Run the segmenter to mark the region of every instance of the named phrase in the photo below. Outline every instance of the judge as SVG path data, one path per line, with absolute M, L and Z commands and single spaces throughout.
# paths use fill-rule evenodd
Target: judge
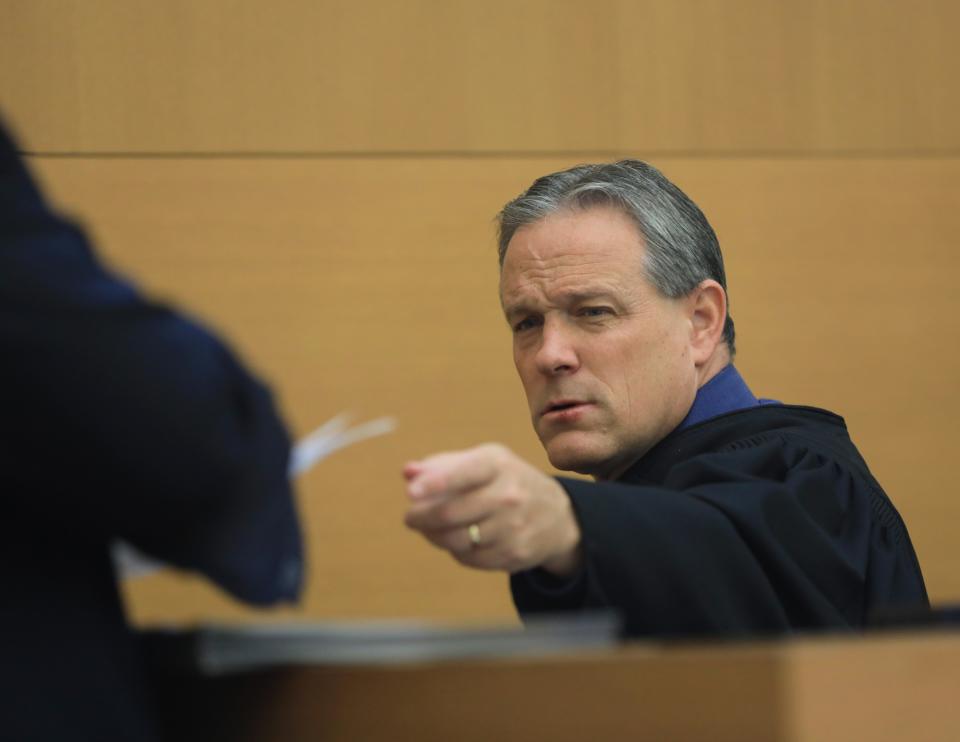
M 523 617 L 542 612 L 613 608 L 623 615 L 627 633 L 634 636 L 751 635 L 862 627 L 880 606 L 928 603 L 923 580 L 905 525 L 852 442 L 841 417 L 829 411 L 758 399 L 733 365 L 736 342 L 717 237 L 699 208 L 661 173 L 645 163 L 628 160 L 612 164 L 586 165 L 542 177 L 503 209 L 499 217 L 500 299 L 513 336 L 513 356 L 536 432 L 553 466 L 591 476 L 594 481 L 548 477 L 499 443 L 429 456 L 404 467 L 410 504 L 405 523 L 468 567 L 508 571 L 515 604 Z

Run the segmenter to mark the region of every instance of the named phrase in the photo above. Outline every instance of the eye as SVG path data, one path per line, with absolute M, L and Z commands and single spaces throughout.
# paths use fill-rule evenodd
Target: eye
M 601 306 L 589 306 L 587 307 L 583 307 L 578 310 L 578 315 L 582 317 L 591 318 L 600 318 L 614 314 L 612 308 Z
M 539 320 L 535 317 L 531 317 L 527 316 L 512 324 L 513 333 L 518 333 L 533 328 L 539 324 Z

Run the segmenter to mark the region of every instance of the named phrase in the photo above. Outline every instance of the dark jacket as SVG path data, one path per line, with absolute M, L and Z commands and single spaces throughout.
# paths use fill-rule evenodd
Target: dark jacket
M 268 393 L 212 334 L 167 308 L 151 302 L 98 264 L 81 230 L 50 211 L 17 156 L 12 142 L 0 127 L 0 504 L 0 571 L 3 594 L 0 617 L 0 735 L 15 740 L 152 740 L 154 729 L 136 641 L 126 625 L 109 554 L 110 544 L 118 537 L 173 565 L 200 571 L 240 599 L 262 604 L 296 598 L 301 585 L 301 542 L 287 473 L 288 439 Z
M 739 636 L 864 627 L 879 608 L 928 604 L 924 583 L 905 525 L 850 440 L 842 417 L 814 408 L 774 405 L 732 412 L 669 435 L 615 482 L 595 483 L 562 478 L 581 527 L 584 567 L 572 580 L 558 580 L 539 569 L 518 573 L 511 579 L 514 601 L 522 615 L 556 611 L 611 608 L 621 612 L 630 636 Z

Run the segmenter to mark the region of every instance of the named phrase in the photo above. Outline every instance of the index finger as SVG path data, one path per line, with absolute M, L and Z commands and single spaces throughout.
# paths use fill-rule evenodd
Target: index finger
M 443 495 L 462 494 L 489 484 L 496 477 L 499 470 L 494 452 L 487 446 L 481 446 L 461 451 L 440 453 L 408 465 L 406 471 L 412 472 L 407 489 L 411 498 L 420 499 Z

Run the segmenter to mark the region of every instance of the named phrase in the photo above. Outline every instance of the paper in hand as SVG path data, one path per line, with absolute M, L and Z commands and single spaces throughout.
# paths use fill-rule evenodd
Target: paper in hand
M 348 413 L 342 413 L 324 424 L 300 440 L 292 449 L 288 472 L 292 478 L 307 471 L 320 461 L 338 450 L 363 440 L 392 432 L 396 427 L 396 420 L 391 417 L 381 417 L 356 426 L 352 428 L 347 427 L 352 415 Z

